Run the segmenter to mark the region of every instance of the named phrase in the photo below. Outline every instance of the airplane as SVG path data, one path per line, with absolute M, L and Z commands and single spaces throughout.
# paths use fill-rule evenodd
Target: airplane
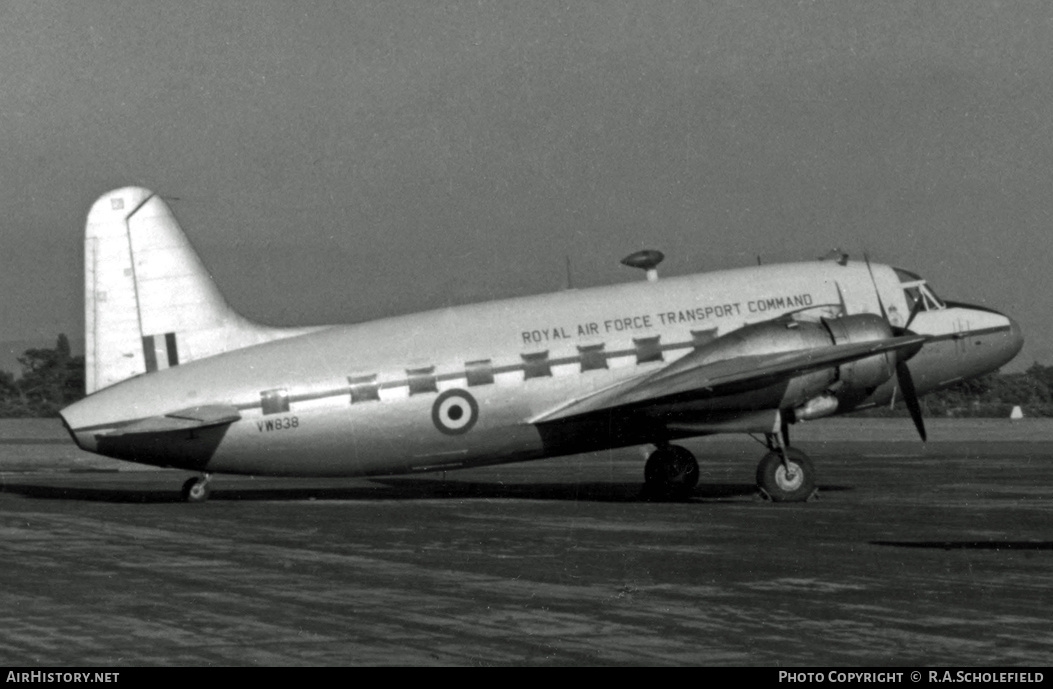
M 760 494 L 775 502 L 804 502 L 816 494 L 816 472 L 810 458 L 790 442 L 790 427 L 799 422 L 904 401 L 923 441 L 926 435 L 918 396 L 997 369 L 1018 354 L 1024 340 L 1017 322 L 995 310 L 942 300 L 918 274 L 836 252 L 818 261 L 753 266 L 657 280 L 660 252 L 644 250 L 622 262 L 647 271 L 647 280 L 455 307 L 349 325 L 285 328 L 261 326 L 237 314 L 226 302 L 164 200 L 145 188 L 125 187 L 102 195 L 88 213 L 85 236 L 86 397 L 60 411 L 64 424 L 79 448 L 111 458 L 196 472 L 181 488 L 186 502 L 206 501 L 213 474 L 325 477 L 373 476 L 448 470 L 546 458 L 635 445 L 654 446 L 644 465 L 643 495 L 665 499 L 690 497 L 700 477 L 695 455 L 674 441 L 716 433 L 748 433 L 767 447 L 755 473 Z

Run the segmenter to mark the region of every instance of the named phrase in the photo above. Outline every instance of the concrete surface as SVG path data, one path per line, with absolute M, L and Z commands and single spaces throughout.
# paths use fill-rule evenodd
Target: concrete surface
M 818 501 L 777 506 L 756 499 L 752 476 L 763 447 L 734 437 L 687 443 L 701 458 L 704 484 L 684 502 L 649 502 L 639 497 L 642 455 L 635 449 L 461 472 L 374 480 L 302 480 L 217 477 L 208 504 L 178 503 L 182 471 L 113 471 L 113 466 L 89 465 L 49 422 L 0 423 L 0 664 L 15 665 L 602 665 L 1049 665 L 1053 660 L 1053 625 L 1048 608 L 1053 542 L 1053 426 L 1043 421 L 931 421 L 932 443 L 915 442 L 908 420 L 811 423 L 794 436 L 816 462 L 821 490 Z

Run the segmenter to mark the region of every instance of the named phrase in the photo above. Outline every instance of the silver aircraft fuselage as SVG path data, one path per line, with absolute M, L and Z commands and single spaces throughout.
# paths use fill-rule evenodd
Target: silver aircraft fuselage
M 446 469 L 533 459 L 653 441 L 655 430 L 671 417 L 691 423 L 663 426 L 666 439 L 742 428 L 734 422 L 758 410 L 794 406 L 801 390 L 783 385 L 749 389 L 733 395 L 662 400 L 641 411 L 549 424 L 530 421 L 560 406 L 665 366 L 706 344 L 743 327 L 786 315 L 887 314 L 888 321 L 929 339 L 908 362 L 919 394 L 998 369 L 1019 351 L 1023 338 L 1015 321 L 989 309 L 951 303 L 934 303 L 913 313 L 901 277 L 889 266 L 822 261 L 744 268 L 498 301 L 328 328 L 244 348 L 141 375 L 104 388 L 62 411 L 64 421 L 80 448 L 121 459 L 199 471 L 265 475 L 356 476 Z M 122 433 L 120 429 L 176 410 L 220 404 L 239 410 L 237 421 L 180 433 Z M 836 413 L 890 403 L 897 391 L 894 376 Z

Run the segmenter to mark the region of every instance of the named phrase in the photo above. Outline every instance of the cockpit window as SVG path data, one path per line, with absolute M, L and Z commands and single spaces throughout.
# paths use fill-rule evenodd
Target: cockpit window
M 913 312 L 917 308 L 921 310 L 931 311 L 945 308 L 945 304 L 938 297 L 926 281 L 916 274 L 896 267 L 895 272 L 900 281 L 903 288 L 908 308 Z
M 925 282 L 919 275 L 899 268 L 893 268 L 901 283 Z
M 930 284 L 926 283 L 922 286 L 923 293 L 927 300 L 932 304 L 934 308 L 939 309 L 945 308 L 945 304 L 935 293 Z
M 914 311 L 917 304 L 922 298 L 920 291 L 917 287 L 909 287 L 904 289 L 905 296 L 908 308 L 910 312 Z

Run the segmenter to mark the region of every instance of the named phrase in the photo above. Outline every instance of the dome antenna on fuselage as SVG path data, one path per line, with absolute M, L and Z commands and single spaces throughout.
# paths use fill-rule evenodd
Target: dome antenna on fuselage
M 621 260 L 621 264 L 631 267 L 640 269 L 646 271 L 647 280 L 653 282 L 658 280 L 657 266 L 664 260 L 664 254 L 656 250 L 642 250 L 631 254 Z
M 849 259 L 848 253 L 839 248 L 833 248 L 824 255 L 819 257 L 818 260 L 823 261 L 833 261 L 842 266 L 846 266 Z

